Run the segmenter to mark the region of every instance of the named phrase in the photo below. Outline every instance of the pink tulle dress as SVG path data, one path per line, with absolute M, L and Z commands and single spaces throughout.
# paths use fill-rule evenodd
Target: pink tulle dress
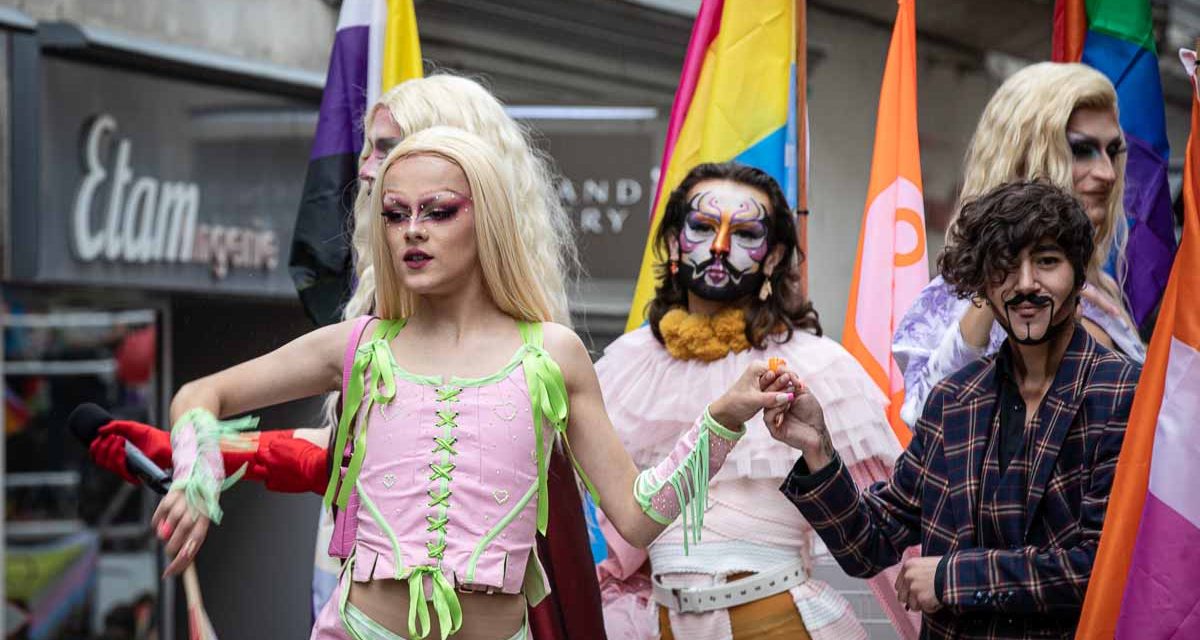
M 786 344 L 769 340 L 766 350 L 752 349 L 711 362 L 677 360 L 670 355 L 646 326 L 625 335 L 609 346 L 596 365 L 606 406 L 615 428 L 636 464 L 643 469 L 662 459 L 707 404 L 721 395 L 754 360 L 782 357 L 822 404 L 834 444 L 847 466 L 888 470 L 901 451 L 885 417 L 886 399 L 861 367 L 836 341 L 797 331 Z M 648 549 L 654 579 L 665 587 L 704 587 L 724 583 L 731 573 L 768 571 L 798 561 L 811 568 L 814 551 L 825 549 L 813 530 L 777 488 L 799 457 L 799 452 L 771 438 L 760 415 L 747 424 L 747 431 L 711 484 L 700 544 L 692 544 L 685 556 L 681 525 L 672 523 Z M 609 640 L 640 640 L 659 637 L 657 605 L 650 595 L 650 582 L 637 572 L 647 554 L 628 545 L 600 516 L 610 548 L 610 558 L 598 566 Z M 789 591 L 814 640 L 867 637 L 846 600 L 827 584 L 810 578 Z M 730 639 L 730 620 L 726 609 L 702 613 L 668 613 L 675 637 L 693 640 Z

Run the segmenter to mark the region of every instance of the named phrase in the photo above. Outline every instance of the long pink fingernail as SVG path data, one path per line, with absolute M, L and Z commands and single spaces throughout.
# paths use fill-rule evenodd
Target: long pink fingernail
M 164 521 L 159 524 L 158 530 L 158 534 L 160 538 L 164 540 L 169 539 L 172 531 L 171 525 L 168 522 Z

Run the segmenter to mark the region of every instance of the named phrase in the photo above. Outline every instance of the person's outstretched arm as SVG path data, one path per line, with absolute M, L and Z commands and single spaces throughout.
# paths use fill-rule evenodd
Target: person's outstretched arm
M 768 427 L 775 438 L 801 451 L 803 455 L 781 487 L 781 491 L 793 502 L 821 537 L 842 568 L 853 577 L 871 577 L 900 561 L 903 551 L 919 541 L 921 518 L 920 500 L 926 478 L 927 453 L 933 439 L 933 428 L 927 421 L 921 420 L 908 447 L 898 458 L 890 480 L 877 483 L 860 493 L 848 470 L 834 451 L 820 404 L 807 389 L 801 387 L 791 408 L 787 412 L 769 411 L 767 417 Z M 940 402 L 940 396 L 935 392 L 930 403 Z
M 727 454 L 744 432 L 744 423 L 765 407 L 785 403 L 790 399 L 786 388 L 794 378 L 784 370 L 779 374 L 770 373 L 766 362 L 754 363 L 720 398 L 713 398 L 705 414 L 695 417 L 695 425 L 680 438 L 671 454 L 656 466 L 640 473 L 621 443 L 606 412 L 594 367 L 583 344 L 572 331 L 559 325 L 546 324 L 546 349 L 561 366 L 569 402 L 567 433 L 570 450 L 598 495 L 598 504 L 623 538 L 638 547 L 648 546 L 676 517 L 690 518 L 689 528 L 698 531 L 709 480 L 720 468 Z M 680 380 L 680 393 L 687 392 L 687 380 Z
M 356 322 L 352 320 L 321 328 L 300 337 L 270 353 L 184 385 L 174 397 L 171 406 L 174 479 L 172 489 L 160 503 L 152 519 L 159 537 L 166 541 L 166 553 L 173 558 L 163 575 L 180 573 L 194 558 L 206 536 L 210 520 L 219 519 L 220 510 L 215 505 L 224 479 L 224 468 L 216 441 L 222 418 L 293 400 L 338 390 L 341 385 L 343 352 Z

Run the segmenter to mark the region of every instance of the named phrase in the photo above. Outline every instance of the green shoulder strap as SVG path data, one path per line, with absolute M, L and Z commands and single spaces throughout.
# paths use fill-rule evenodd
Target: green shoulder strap
M 364 380 L 366 372 L 370 370 L 370 393 L 367 397 L 366 414 L 374 403 L 387 403 L 395 396 L 395 375 L 389 344 L 406 324 L 405 318 L 391 320 L 380 320 L 370 340 L 362 343 L 357 348 L 347 388 L 346 397 L 342 398 L 342 408 L 332 454 L 337 461 L 344 451 L 353 419 L 362 404 L 366 390 Z M 355 484 L 365 453 L 365 428 L 356 435 L 351 461 L 339 490 L 339 473 L 332 473 L 324 498 L 324 503 L 327 508 L 336 501 L 339 508 L 345 508 L 351 491 Z
M 570 447 L 566 432 L 569 406 L 564 377 L 560 368 L 544 349 L 542 324 L 520 321 L 518 327 L 526 349 L 523 364 L 532 407 L 533 424 L 539 428 L 535 440 L 538 481 L 537 528 L 544 536 L 548 522 L 547 462 L 544 439 L 540 427 L 547 420 L 562 440 L 573 466 L 598 506 L 599 500 L 594 486 L 576 459 Z

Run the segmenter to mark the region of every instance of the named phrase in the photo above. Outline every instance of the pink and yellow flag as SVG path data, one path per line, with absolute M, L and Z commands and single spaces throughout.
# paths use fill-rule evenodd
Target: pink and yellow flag
M 1184 232 L 1165 291 L 1152 340 L 1131 411 L 1111 493 L 1100 543 L 1076 638 L 1095 639 L 1136 639 L 1200 638 L 1200 492 L 1200 426 L 1195 417 L 1200 414 L 1200 307 L 1195 301 L 1200 294 L 1200 116 L 1195 52 L 1185 51 L 1180 53 L 1193 83 L 1191 130 L 1187 145 L 1184 173 Z
M 842 342 L 890 399 L 889 421 L 902 445 L 906 446 L 912 434 L 899 415 L 903 399 L 903 377 L 891 354 L 892 335 L 903 315 L 929 280 L 918 135 L 916 65 L 915 0 L 900 0 L 880 94 L 872 168 Z

